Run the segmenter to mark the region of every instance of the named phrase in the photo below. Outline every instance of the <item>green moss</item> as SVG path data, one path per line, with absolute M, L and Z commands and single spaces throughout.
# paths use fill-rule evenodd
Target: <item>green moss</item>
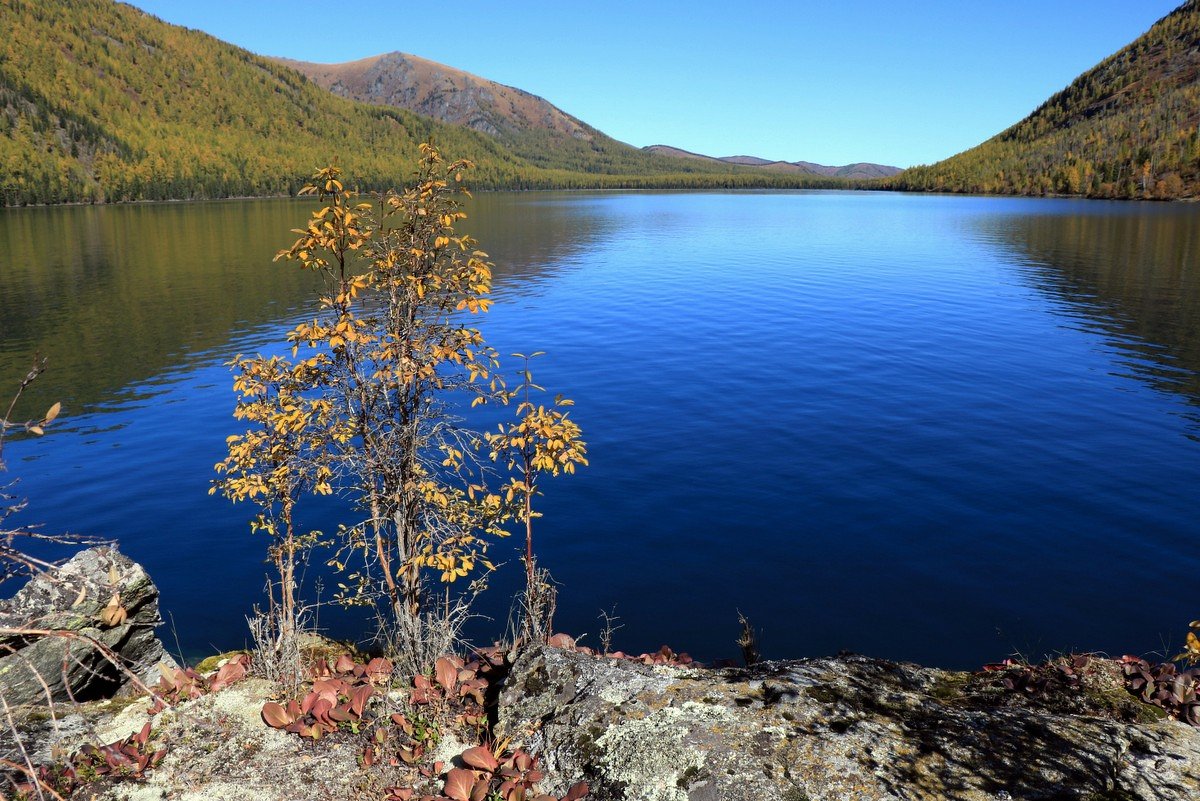
M 585 765 L 597 765 L 604 751 L 595 743 L 605 732 L 604 728 L 597 726 L 592 726 L 575 741 L 575 747 Z
M 930 692 L 931 696 L 942 702 L 954 701 L 963 697 L 964 692 L 971 678 L 970 673 L 948 673 L 941 675 L 931 688 Z
M 539 665 L 535 670 L 531 671 L 524 683 L 523 688 L 524 692 L 530 696 L 535 696 L 539 694 L 548 686 L 549 680 L 548 674 L 544 666 Z
M 805 689 L 806 695 L 821 703 L 832 704 L 841 700 L 841 694 L 837 692 L 835 688 L 827 685 L 815 685 Z
M 697 766 L 689 766 L 679 777 L 676 782 L 677 787 L 685 790 L 697 783 L 705 780 L 709 778 L 711 774 L 702 768 Z
M 1164 708 L 1155 705 L 1145 703 L 1122 686 L 1107 687 L 1085 686 L 1084 695 L 1089 708 L 1097 714 L 1114 719 L 1139 723 L 1154 723 L 1165 719 L 1169 716 Z
M 235 650 L 207 657 L 199 662 L 194 669 L 197 673 L 203 674 L 217 670 L 220 666 L 221 662 L 249 652 L 244 650 Z

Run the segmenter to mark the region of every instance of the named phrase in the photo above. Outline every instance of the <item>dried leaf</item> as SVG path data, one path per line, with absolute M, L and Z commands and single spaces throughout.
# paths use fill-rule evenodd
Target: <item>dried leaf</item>
M 264 721 L 273 728 L 283 728 L 292 723 L 295 719 L 280 704 L 273 702 L 267 702 L 264 706 L 261 713 Z
M 547 642 L 549 646 L 560 649 L 569 650 L 575 648 L 575 640 L 571 636 L 564 633 L 559 633 L 550 637 Z
M 361 717 L 365 709 L 367 702 L 374 692 L 373 686 L 368 685 L 359 685 L 352 690 L 350 696 L 350 711 L 357 717 Z
M 369 681 L 376 683 L 391 675 L 394 671 L 394 667 L 390 660 L 380 657 L 376 657 L 367 663 L 365 673 Z
M 458 676 L 458 669 L 448 657 L 440 657 L 435 664 L 435 674 L 438 684 L 448 693 L 454 689 Z
M 100 611 L 100 619 L 109 627 L 114 627 L 123 623 L 127 618 L 127 610 L 120 603 L 120 598 L 119 593 L 114 593 L 107 605 Z
M 216 692 L 233 683 L 245 677 L 247 671 L 245 666 L 241 661 L 235 660 L 231 660 L 221 667 L 213 678 L 209 688 L 211 692 Z
M 334 709 L 334 704 L 324 697 L 316 699 L 310 711 L 312 715 L 318 722 L 327 724 L 332 723 L 329 713 Z
M 561 801 L 577 801 L 585 796 L 589 793 L 590 787 L 586 781 L 581 781 L 572 786 L 563 797 Z
M 476 776 L 472 771 L 458 768 L 454 768 L 447 773 L 443 790 L 443 794 L 454 801 L 470 801 L 471 794 L 476 782 Z
M 499 762 L 488 748 L 477 746 L 466 750 L 461 756 L 462 761 L 469 766 L 490 772 L 495 771 L 499 766 Z

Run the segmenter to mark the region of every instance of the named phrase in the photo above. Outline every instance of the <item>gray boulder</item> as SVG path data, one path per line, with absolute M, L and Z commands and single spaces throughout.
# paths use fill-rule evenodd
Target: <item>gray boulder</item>
M 20 630 L 37 629 L 81 635 L 107 646 L 136 676 L 153 682 L 160 660 L 173 664 L 154 632 L 159 624 L 158 591 L 144 569 L 112 547 L 94 547 L 81 552 L 56 570 L 33 577 L 13 598 L 0 602 L 0 693 L 10 705 L 45 703 L 47 689 L 55 701 L 94 699 L 113 696 L 129 682 L 127 674 L 113 666 L 95 646 L 79 638 L 21 634 Z
M 748 669 L 713 670 L 645 665 L 550 648 L 528 650 L 516 662 L 500 696 L 498 730 L 542 756 L 549 790 L 561 792 L 580 778 L 590 781 L 589 801 L 772 801 L 915 800 L 1010 801 L 1109 799 L 1169 801 L 1200 798 L 1200 731 L 1175 721 L 1127 722 L 1154 718 L 1153 709 L 1132 710 L 1115 663 L 1099 659 L 1084 686 L 1062 710 L 971 692 L 973 676 L 855 656 L 767 663 Z

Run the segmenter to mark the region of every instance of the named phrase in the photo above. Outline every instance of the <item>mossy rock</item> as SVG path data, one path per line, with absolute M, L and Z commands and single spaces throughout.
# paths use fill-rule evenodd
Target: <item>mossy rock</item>
M 244 650 L 233 650 L 207 657 L 195 665 L 194 670 L 203 675 L 217 670 L 226 662 L 231 659 L 244 654 L 248 654 L 251 652 Z
M 930 688 L 930 696 L 944 703 L 956 701 L 962 699 L 971 680 L 971 674 L 966 672 L 948 672 L 939 675 Z
M 303 657 L 307 660 L 314 663 L 321 661 L 333 661 L 345 653 L 356 661 L 365 662 L 369 657 L 352 642 L 337 640 L 313 633 L 301 634 L 300 650 Z

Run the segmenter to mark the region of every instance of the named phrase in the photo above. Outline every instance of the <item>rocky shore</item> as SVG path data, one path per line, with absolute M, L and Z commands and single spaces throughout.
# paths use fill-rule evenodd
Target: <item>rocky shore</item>
M 826 801 L 895 799 L 1169 801 L 1200 798 L 1200 730 L 1173 719 L 1127 692 L 1120 662 L 1092 657 L 1057 668 L 1070 681 L 1015 684 L 1009 673 L 958 673 L 858 656 L 767 662 L 747 668 L 715 669 L 591 654 L 568 647 L 537 646 L 509 655 L 489 697 L 490 734 L 539 757 L 539 792 L 563 795 L 585 780 L 595 801 Z M 86 743 L 120 742 L 151 726 L 142 745 L 159 755 L 135 781 L 108 776 L 74 790 L 73 798 L 118 799 L 403 799 L 350 733 L 311 741 L 265 724 L 262 711 L 273 690 L 265 681 L 249 677 L 149 714 L 146 699 L 57 704 L 56 716 L 26 715 L 20 737 L 30 760 L 60 759 Z M 66 565 L 52 589 L 35 581 L 13 600 L 0 604 L 0 628 L 13 629 L 36 620 L 86 634 L 123 655 L 137 675 L 164 654 L 151 632 L 157 620 L 157 593 L 142 570 L 114 551 L 88 551 Z M 31 663 L 60 678 L 50 690 L 58 698 L 70 694 L 71 671 L 63 671 L 64 645 L 56 640 L 8 637 L 0 666 L 0 690 L 9 702 L 40 703 L 27 674 Z M 431 796 L 474 744 L 447 725 L 424 757 Z M 122 681 L 90 662 L 83 691 L 112 693 Z M 408 696 L 391 689 L 370 702 L 402 710 Z M 14 741 L 0 758 L 22 760 Z M 114 595 L 126 616 L 113 613 Z

